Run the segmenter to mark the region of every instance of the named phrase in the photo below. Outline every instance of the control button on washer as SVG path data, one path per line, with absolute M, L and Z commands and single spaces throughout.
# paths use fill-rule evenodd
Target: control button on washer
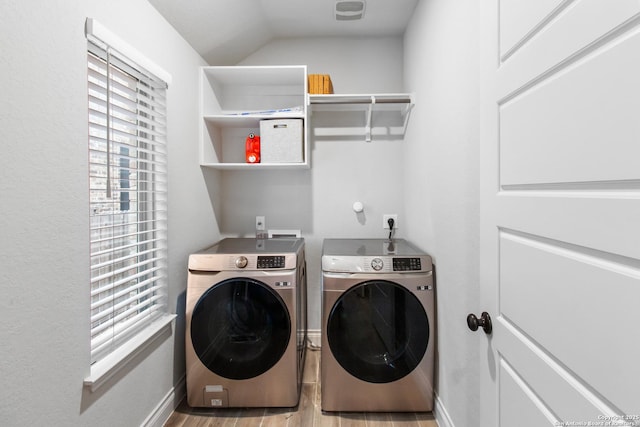
M 236 267 L 240 268 L 244 268 L 246 267 L 248 263 L 248 259 L 244 256 L 239 256 L 235 261 L 235 263 Z
M 383 267 L 384 263 L 383 263 L 382 259 L 378 258 L 374 258 L 371 262 L 371 267 L 376 271 L 380 271 Z

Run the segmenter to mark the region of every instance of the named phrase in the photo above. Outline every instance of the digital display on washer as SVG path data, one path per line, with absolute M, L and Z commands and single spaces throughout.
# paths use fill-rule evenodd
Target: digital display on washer
M 285 268 L 285 256 L 258 256 L 257 263 L 257 268 L 262 269 L 281 268 Z
M 393 271 L 421 271 L 421 262 L 420 258 L 393 258 Z

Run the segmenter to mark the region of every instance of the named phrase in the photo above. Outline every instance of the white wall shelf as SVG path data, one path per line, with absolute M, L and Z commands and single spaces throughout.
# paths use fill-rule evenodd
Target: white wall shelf
M 338 113 L 355 113 L 361 117 L 355 116 L 356 120 L 351 120 L 350 126 L 337 127 L 349 135 L 358 134 L 364 134 L 365 141 L 370 142 L 375 135 L 376 125 L 378 129 L 377 134 L 386 137 L 403 137 L 405 133 L 411 111 L 414 105 L 410 94 L 394 93 L 386 94 L 335 94 L 309 95 L 309 101 L 311 112 L 316 112 L 333 114 Z M 313 127 L 317 137 L 339 135 L 340 130 L 328 131 L 331 127 L 326 120 L 325 122 L 328 133 L 323 133 L 323 124 Z M 338 120 L 332 120 L 337 124 Z
M 316 139 L 363 139 L 368 142 L 375 140 L 396 140 L 404 137 L 413 103 L 411 95 L 400 93 L 307 95 L 307 69 L 305 65 L 293 66 L 202 66 L 200 80 L 200 102 L 201 124 L 200 147 L 200 166 L 226 170 L 249 169 L 259 170 L 309 168 L 308 135 L 310 127 L 308 111 L 314 112 L 313 131 Z M 260 135 L 260 121 L 271 119 L 293 119 L 302 119 L 303 126 L 302 145 L 303 161 L 293 163 L 246 163 L 245 158 L 245 140 L 250 133 Z
M 314 109 L 322 105 L 328 106 L 343 105 L 349 105 L 354 106 L 360 104 L 412 104 L 412 98 L 410 94 L 396 93 L 392 93 L 388 94 L 310 94 L 309 97 L 310 102 L 314 107 Z
M 309 168 L 307 136 L 307 66 L 210 66 L 201 68 L 200 85 L 200 111 L 201 115 L 200 162 L 201 166 L 223 169 L 274 169 Z M 303 161 L 294 163 L 245 163 L 245 139 L 251 132 L 259 136 L 261 119 L 303 119 L 303 130 L 302 141 Z

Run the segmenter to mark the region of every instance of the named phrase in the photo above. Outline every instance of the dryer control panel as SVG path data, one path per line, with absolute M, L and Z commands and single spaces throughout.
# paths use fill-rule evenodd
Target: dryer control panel
M 432 261 L 430 256 L 418 250 L 402 239 L 387 240 L 377 239 L 325 239 L 323 243 L 323 252 L 321 266 L 323 272 L 344 273 L 364 273 L 387 274 L 392 273 L 403 274 L 426 273 L 432 271 Z
M 323 271 L 334 272 L 361 273 L 375 273 L 379 274 L 398 273 L 419 273 L 430 272 L 432 268 L 430 256 L 404 257 L 387 257 L 383 256 L 377 257 L 354 257 L 342 256 L 338 257 L 328 256 L 323 256 L 322 261 L 322 265 Z

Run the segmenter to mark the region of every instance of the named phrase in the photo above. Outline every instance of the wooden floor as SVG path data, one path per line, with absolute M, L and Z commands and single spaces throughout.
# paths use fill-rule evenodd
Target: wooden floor
M 332 413 L 320 411 L 319 363 L 320 351 L 310 348 L 307 352 L 300 402 L 296 408 L 265 408 L 223 409 L 189 408 L 185 398 L 167 421 L 164 427 L 383 427 L 434 427 L 438 426 L 431 413 Z

